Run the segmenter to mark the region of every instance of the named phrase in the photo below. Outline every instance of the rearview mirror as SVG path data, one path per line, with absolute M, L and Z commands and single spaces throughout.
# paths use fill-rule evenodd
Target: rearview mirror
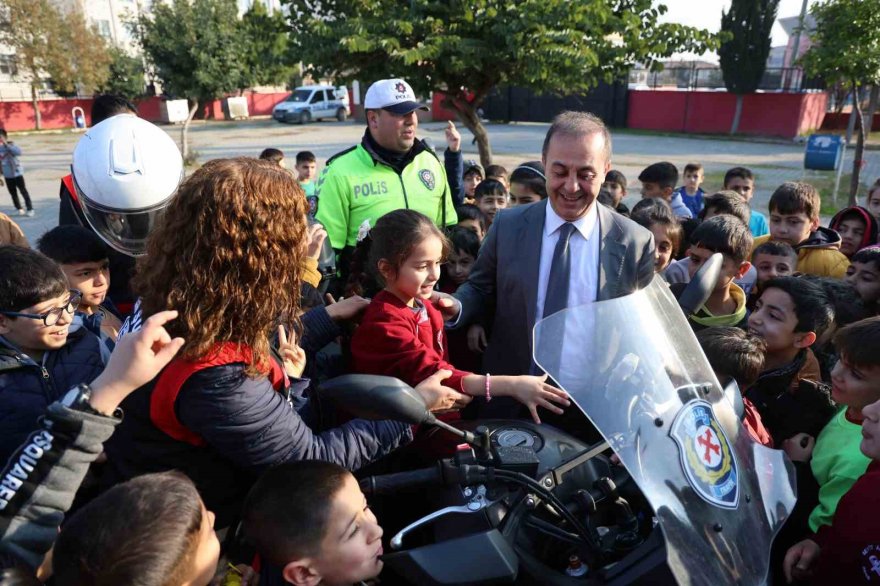
M 719 253 L 714 253 L 707 259 L 687 285 L 678 298 L 679 305 L 686 316 L 692 315 L 702 307 L 709 298 L 718 282 L 723 261 L 723 256 Z
M 355 417 L 372 420 L 390 419 L 413 424 L 422 424 L 430 421 L 432 417 L 420 394 L 411 387 L 396 378 L 384 376 L 355 374 L 336 377 L 321 384 L 318 392 L 323 399 L 329 399 Z

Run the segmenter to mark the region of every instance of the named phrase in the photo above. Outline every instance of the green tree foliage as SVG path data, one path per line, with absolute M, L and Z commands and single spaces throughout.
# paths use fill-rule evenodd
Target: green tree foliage
M 109 79 L 98 89 L 102 93 L 121 95 L 130 100 L 145 96 L 145 74 L 143 62 L 141 58 L 129 55 L 124 51 L 115 47 L 110 49 L 109 54 L 111 58 Z
M 808 74 L 823 77 L 828 84 L 843 83 L 851 88 L 854 106 L 856 110 L 857 141 L 850 187 L 850 205 L 855 205 L 858 194 L 861 165 L 864 149 L 866 126 L 860 100 L 861 88 L 880 83 L 880 0 L 830 0 L 812 6 L 811 12 L 816 22 L 816 28 L 811 37 L 812 46 L 801 60 Z
M 476 111 L 494 86 L 512 84 L 555 93 L 587 92 L 601 81 L 611 82 L 621 78 L 637 61 L 659 70 L 658 60 L 678 52 L 700 53 L 718 47 L 714 37 L 706 31 L 671 23 L 659 23 L 657 18 L 667 10 L 664 5 L 653 7 L 651 0 L 409 0 L 284 0 L 289 5 L 293 44 L 301 60 L 310 65 L 312 75 L 335 77 L 341 81 L 356 79 L 367 82 L 392 76 L 405 77 L 418 92 L 441 91 L 447 95 L 447 102 L 475 135 L 483 164 L 491 163 L 490 141 Z
M 35 128 L 40 129 L 42 125 L 38 101 L 44 78 L 48 76 L 54 89 L 62 94 L 72 94 L 78 91 L 91 92 L 105 81 L 109 73 L 109 60 L 103 40 L 92 27 L 88 26 L 82 13 L 76 9 L 63 14 L 48 0 L 1 0 L 0 5 L 4 26 L 0 27 L 0 42 L 15 50 L 19 75 L 30 83 L 32 101 L 35 112 Z
M 729 12 L 722 11 L 721 31 L 728 33 L 718 52 L 725 85 L 729 92 L 736 94 L 737 98 L 736 110 L 731 128 L 731 133 L 737 132 L 742 111 L 743 95 L 755 92 L 758 88 L 766 69 L 766 63 L 771 47 L 771 30 L 775 22 L 778 8 L 779 0 L 733 0 Z
M 287 82 L 298 69 L 298 60 L 291 55 L 289 31 L 285 18 L 281 12 L 277 11 L 270 15 L 262 3 L 256 2 L 243 16 L 241 22 L 241 32 L 239 46 L 245 62 L 244 74 L 240 83 L 241 89 L 262 85 L 279 85 Z
M 190 111 L 181 133 L 181 150 L 185 160 L 189 160 L 188 129 L 200 102 L 219 98 L 241 87 L 246 67 L 240 45 L 240 26 L 236 0 L 173 0 L 169 3 L 154 3 L 152 15 L 142 15 L 133 26 L 134 35 L 142 47 L 149 62 L 154 66 L 156 75 L 169 95 L 188 99 Z

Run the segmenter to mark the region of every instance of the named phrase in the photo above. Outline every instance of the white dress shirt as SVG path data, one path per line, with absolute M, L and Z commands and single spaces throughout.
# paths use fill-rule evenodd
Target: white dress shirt
M 567 307 L 571 308 L 596 301 L 598 290 L 599 257 L 600 249 L 600 233 L 598 227 L 598 202 L 594 202 L 586 215 L 572 223 L 575 227 L 569 242 L 570 249 L 571 269 L 568 293 Z M 542 239 L 536 306 L 536 322 L 542 319 L 553 256 L 560 234 L 560 228 L 566 221 L 556 214 L 549 202 L 546 207 L 544 229 Z

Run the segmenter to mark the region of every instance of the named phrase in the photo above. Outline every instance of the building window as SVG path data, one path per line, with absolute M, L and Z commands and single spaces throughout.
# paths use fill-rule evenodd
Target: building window
M 111 33 L 110 22 L 107 20 L 97 20 L 95 24 L 96 24 L 98 33 L 103 37 L 108 39 L 111 37 Z
M 18 74 L 16 56 L 13 54 L 4 54 L 0 56 L 0 74 L 15 76 Z

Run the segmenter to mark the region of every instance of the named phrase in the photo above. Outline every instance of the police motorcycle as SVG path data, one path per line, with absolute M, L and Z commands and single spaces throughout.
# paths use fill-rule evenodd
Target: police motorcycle
M 360 485 L 370 499 L 384 494 L 405 510 L 417 501 L 435 509 L 395 531 L 384 556 L 383 582 L 425 585 L 540 584 L 766 584 L 772 539 L 795 506 L 794 467 L 782 453 L 757 444 L 741 425 L 739 389 L 719 385 L 684 315 L 701 306 L 717 279 L 720 255 L 698 273 L 677 302 L 659 276 L 646 288 L 628 296 L 564 310 L 535 325 L 535 360 L 566 392 L 603 438 L 592 446 L 559 429 L 522 420 L 463 421 L 451 426 L 432 415 L 416 392 L 394 378 L 353 375 L 334 379 L 322 386 L 322 394 L 364 418 L 391 418 L 444 429 L 462 442 L 454 456 L 427 468 L 363 478 Z

